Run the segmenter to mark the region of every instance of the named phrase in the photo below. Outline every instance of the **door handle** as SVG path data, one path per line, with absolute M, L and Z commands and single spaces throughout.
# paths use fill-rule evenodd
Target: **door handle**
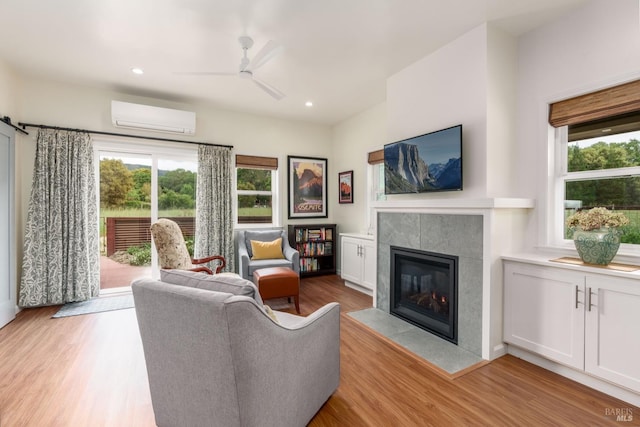
M 589 287 L 588 290 L 588 311 L 591 311 L 592 306 L 597 307 L 597 305 L 592 304 L 592 295 L 596 293 L 593 293 L 591 287 Z
M 579 299 L 579 293 L 581 292 L 578 285 L 576 285 L 575 288 L 575 308 L 577 309 L 580 302 Z

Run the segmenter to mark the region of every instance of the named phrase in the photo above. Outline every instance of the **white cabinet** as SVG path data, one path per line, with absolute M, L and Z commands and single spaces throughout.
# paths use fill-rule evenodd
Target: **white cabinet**
M 584 310 L 583 306 L 584 296 L 584 279 L 571 272 L 517 264 L 505 263 L 505 287 L 504 340 L 507 342 L 567 365 L 582 369 L 584 364 Z
M 640 283 L 636 281 L 632 282 L 618 278 L 602 276 L 586 276 L 586 303 L 585 346 L 585 370 L 600 377 L 640 392 Z
M 375 243 L 372 236 L 361 236 L 357 235 L 341 234 L 341 276 L 347 283 L 347 285 L 356 285 L 356 289 L 360 288 L 364 288 L 371 293 L 375 290 L 377 269 Z
M 603 274 L 596 274 L 517 262 L 504 261 L 504 341 L 552 360 L 577 369 L 640 393 L 640 334 L 637 329 L 640 322 L 640 280 L 616 277 Z

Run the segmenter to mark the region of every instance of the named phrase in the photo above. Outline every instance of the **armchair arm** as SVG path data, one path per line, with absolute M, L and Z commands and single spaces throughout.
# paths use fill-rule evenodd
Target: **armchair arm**
M 295 272 L 299 274 L 300 272 L 299 252 L 295 249 L 290 246 L 287 239 L 283 236 L 283 253 L 284 257 L 292 263 L 292 268 Z
M 325 316 L 332 311 L 337 311 L 339 315 L 339 303 L 333 302 L 334 303 L 329 303 L 321 307 L 311 314 L 306 317 L 301 317 L 301 316 L 275 310 L 274 312 L 280 326 L 290 330 L 298 330 L 307 327 Z
M 214 273 L 219 274 L 226 265 L 226 261 L 224 257 L 217 255 L 207 257 L 198 259 L 192 259 L 191 262 L 196 265 L 200 264 L 204 264 L 214 260 L 220 261 L 218 267 L 217 266 Z M 204 266 L 191 270 L 194 271 L 212 271 Z M 211 274 L 213 273 L 208 273 Z
M 252 280 L 249 276 L 249 262 L 250 260 L 247 249 L 243 242 L 239 242 L 238 247 L 238 252 L 239 272 L 240 276 L 248 280 Z

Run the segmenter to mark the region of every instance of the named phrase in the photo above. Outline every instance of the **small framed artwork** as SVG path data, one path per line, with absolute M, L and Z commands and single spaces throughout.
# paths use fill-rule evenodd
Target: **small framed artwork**
M 339 172 L 339 203 L 353 203 L 353 171 Z
M 327 203 L 327 159 L 323 158 L 288 156 L 288 218 L 324 218 L 328 217 Z

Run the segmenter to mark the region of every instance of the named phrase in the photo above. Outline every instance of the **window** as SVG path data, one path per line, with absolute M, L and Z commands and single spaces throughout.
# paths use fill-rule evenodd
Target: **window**
M 633 112 L 587 122 L 557 128 L 556 135 L 559 145 L 557 190 L 559 203 L 563 205 L 562 226 L 562 235 L 564 239 L 571 239 L 571 232 L 563 222 L 567 217 L 580 209 L 602 206 L 624 212 L 631 222 L 622 238 L 622 243 L 640 244 L 640 112 Z
M 276 202 L 277 177 L 277 158 L 272 158 L 236 155 L 236 181 L 237 203 L 237 224 L 247 225 L 252 224 L 266 224 L 277 225 Z
M 370 200 L 375 201 L 386 200 L 385 191 L 384 164 L 382 163 L 377 163 L 369 166 L 372 179 L 371 181 L 372 185 L 370 187 L 371 194 L 370 195 Z
M 369 234 L 373 234 L 375 231 L 375 223 L 374 210 L 372 204 L 378 201 L 386 200 L 384 174 L 384 150 L 378 150 L 373 152 L 368 153 L 368 169 L 367 173 L 368 185 L 369 190 L 367 204 L 368 202 L 367 216 L 368 230 Z

